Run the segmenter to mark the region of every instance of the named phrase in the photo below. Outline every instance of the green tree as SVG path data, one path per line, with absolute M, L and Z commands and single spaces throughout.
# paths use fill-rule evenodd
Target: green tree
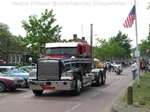
M 37 56 L 37 52 L 39 51 L 37 51 L 39 46 L 43 46 L 46 44 L 44 43 L 51 42 L 57 42 L 55 41 L 60 40 L 60 34 L 58 40 L 57 38 L 57 28 L 59 28 L 59 32 L 61 32 L 61 28 L 63 28 L 58 26 L 60 25 L 54 25 L 55 20 L 56 22 L 55 15 L 54 13 L 53 15 L 53 10 L 49 11 L 46 9 L 44 13 L 42 13 L 40 18 L 38 20 L 37 15 L 33 15 L 29 16 L 29 20 L 28 22 L 24 20 L 22 22 L 23 26 L 21 26 L 25 29 L 26 33 L 26 37 L 23 38 L 23 42 L 25 43 L 24 46 L 29 47 L 30 47 L 30 52 L 34 59 L 35 58 L 36 60 Z
M 0 44 L 0 51 L 1 55 L 2 53 L 6 55 L 6 63 L 8 63 L 8 55 L 11 54 L 19 53 L 19 55 L 22 51 L 22 46 L 20 45 L 22 45 L 20 37 L 15 36 L 11 34 L 9 30 L 9 26 L 7 24 L 1 23 L 0 24 L 0 41 L 1 39 Z
M 142 39 L 141 42 L 140 47 L 139 47 L 141 55 L 146 55 L 146 50 L 149 49 L 150 49 L 150 31 L 148 35 L 146 38 L 147 39 Z M 150 24 L 149 27 L 150 29 Z
M 94 53 L 94 57 L 104 61 L 107 60 L 109 60 L 116 59 L 114 60 L 121 59 L 123 55 L 124 55 L 126 51 L 125 52 L 124 48 L 120 47 L 120 45 L 116 42 L 112 42 L 111 44 L 108 40 L 107 42 L 106 39 L 102 39 L 98 38 L 96 40 L 98 44 L 95 46 Z
M 109 42 L 110 40 L 110 44 L 111 43 L 117 42 L 121 48 L 122 48 L 126 51 L 124 55 L 121 55 L 125 58 L 126 56 L 126 58 L 130 58 L 131 56 L 131 46 L 132 48 L 131 44 L 132 40 L 128 38 L 128 35 L 124 34 L 120 31 L 119 32 L 116 36 L 110 38 Z
M 101 39 L 97 38 L 96 40 L 98 44 L 96 46 L 94 51 L 96 51 L 94 53 L 96 58 L 103 60 L 103 61 L 109 58 L 110 54 L 109 50 L 108 46 L 109 48 L 108 41 L 107 43 L 106 39 Z
M 114 60 L 121 60 L 123 56 L 126 52 L 124 48 L 120 47 L 119 43 L 115 42 L 110 44 L 111 55 L 111 59 Z
M 142 56 L 146 56 L 147 54 L 146 53 L 147 49 L 150 49 L 150 29 L 148 35 L 145 40 L 144 38 L 143 40 L 142 38 L 141 43 L 139 46 L 140 53 Z M 147 9 L 149 10 L 150 8 L 150 3 L 149 1 Z M 149 30 L 150 28 L 150 23 L 149 25 Z M 149 52 L 148 55 L 150 54 Z

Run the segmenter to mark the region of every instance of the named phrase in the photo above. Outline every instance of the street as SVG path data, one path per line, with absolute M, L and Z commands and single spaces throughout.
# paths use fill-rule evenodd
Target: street
M 122 75 L 118 75 L 114 72 L 107 72 L 106 75 L 106 84 L 100 87 L 88 87 L 84 88 L 79 96 L 74 96 L 68 91 L 45 91 L 42 96 L 35 96 L 32 92 L 32 91 L 27 88 L 19 88 L 15 91 L 14 92 L 8 91 L 1 93 L 0 94 L 0 112 L 110 112 L 112 105 L 117 99 L 121 97 L 122 94 L 126 91 L 128 86 L 132 83 L 131 70 L 129 66 L 128 68 L 124 68 L 124 71 L 120 74 Z

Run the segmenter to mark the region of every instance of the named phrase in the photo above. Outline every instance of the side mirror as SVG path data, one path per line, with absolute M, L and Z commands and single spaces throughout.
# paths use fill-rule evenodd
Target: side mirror
M 86 46 L 86 55 L 89 55 L 90 53 L 90 46 Z

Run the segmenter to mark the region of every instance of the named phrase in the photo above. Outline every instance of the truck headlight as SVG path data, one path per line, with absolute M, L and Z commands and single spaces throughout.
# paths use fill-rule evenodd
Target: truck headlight
M 73 73 L 68 72 L 64 72 L 64 74 L 63 72 L 61 76 L 64 77 L 73 77 L 74 76 Z
M 28 78 L 32 77 L 36 77 L 36 73 L 29 73 Z

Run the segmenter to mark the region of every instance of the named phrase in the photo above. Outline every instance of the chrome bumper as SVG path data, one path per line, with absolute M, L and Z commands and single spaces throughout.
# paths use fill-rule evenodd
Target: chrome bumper
M 75 86 L 75 81 L 73 80 L 67 81 L 69 80 L 65 81 L 41 81 L 29 80 L 29 89 L 34 90 L 73 90 Z

